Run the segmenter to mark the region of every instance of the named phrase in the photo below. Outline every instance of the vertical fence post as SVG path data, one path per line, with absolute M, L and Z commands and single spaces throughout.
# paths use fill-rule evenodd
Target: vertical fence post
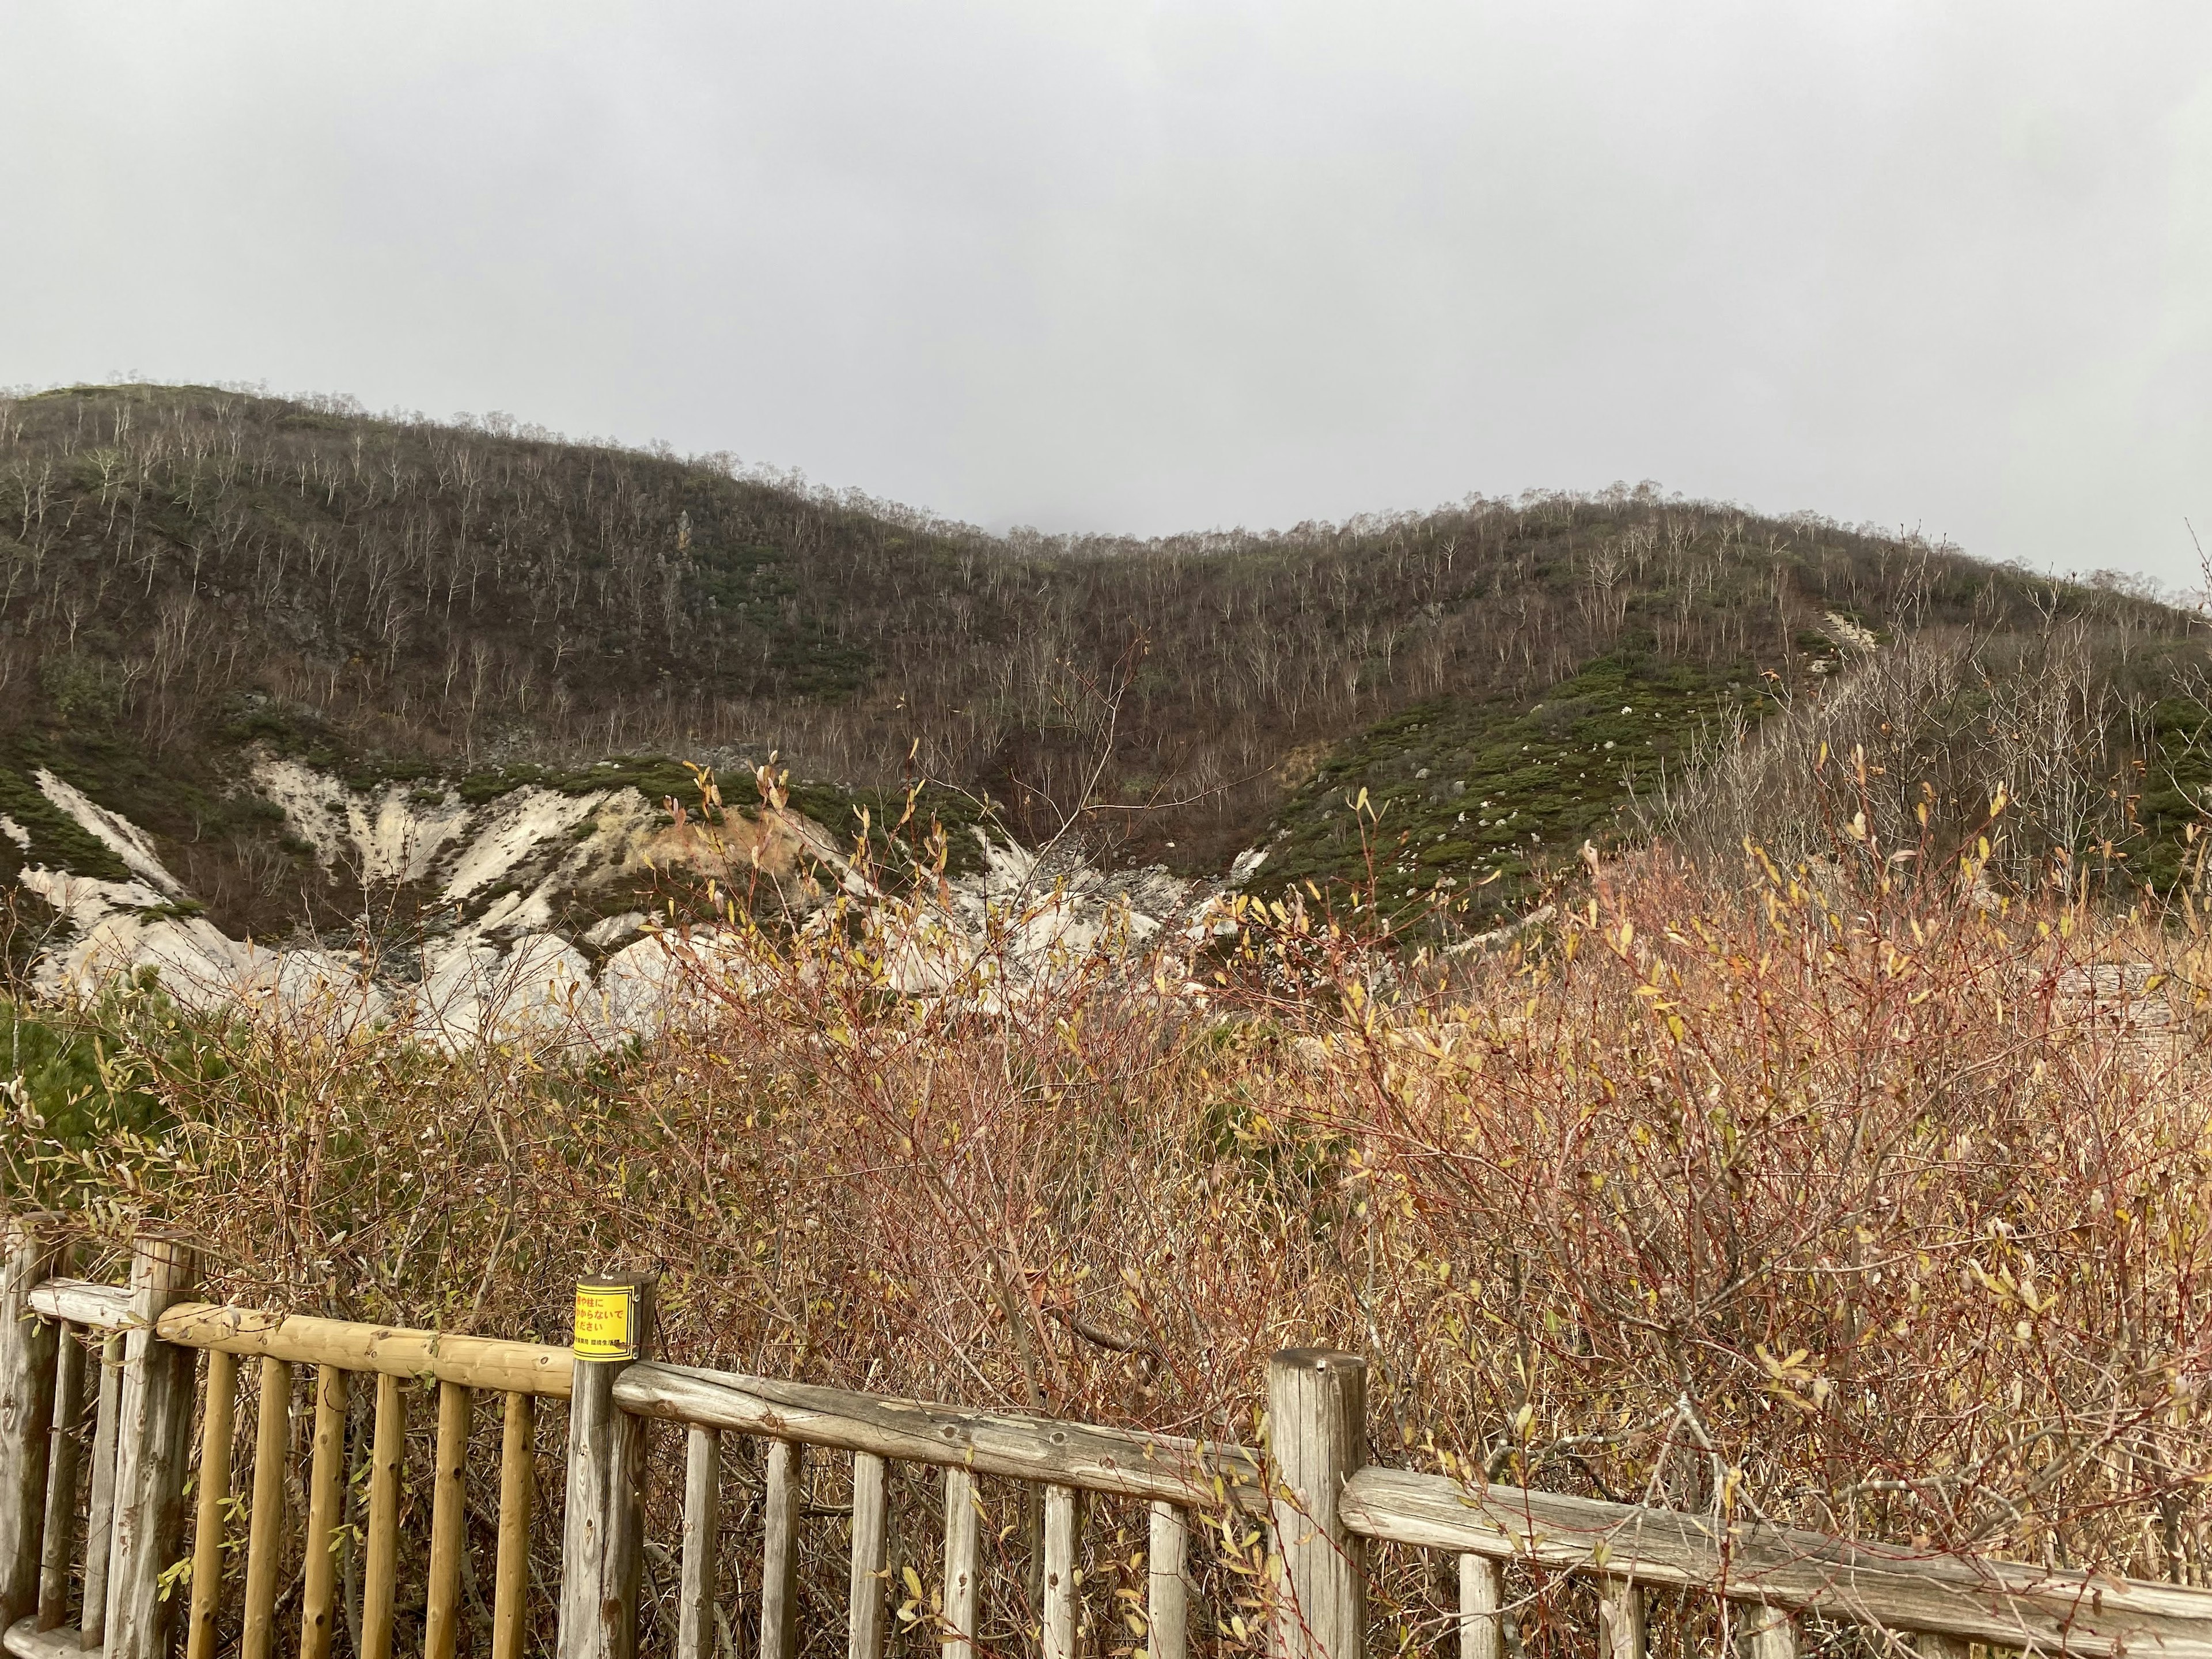
M 105 1659 L 163 1659 L 170 1603 L 162 1597 L 161 1577 L 176 1553 L 187 1467 L 196 1352 L 160 1340 L 154 1327 L 161 1314 L 191 1285 L 194 1253 L 181 1240 L 166 1234 L 141 1235 L 134 1244 L 130 1312 L 119 1410 L 112 1534 L 108 1583 Z
M 275 1640 L 275 1612 L 280 1566 L 286 1554 L 286 1509 L 294 1371 L 288 1362 L 264 1356 L 261 1364 L 242 1633 L 239 1659 L 270 1659 Z
M 50 1275 L 56 1249 L 49 1233 L 56 1217 L 39 1212 L 11 1220 L 0 1236 L 0 1632 L 36 1613 L 60 1327 L 31 1315 L 30 1291 Z
M 233 1354 L 211 1350 L 208 1358 L 201 1425 L 201 1452 L 185 1648 L 186 1659 L 215 1659 L 222 1586 L 225 1518 L 230 1498 L 237 1361 Z
M 37 1622 L 40 1632 L 58 1629 L 64 1623 L 72 1561 L 76 1501 L 79 1494 L 87 1346 L 65 1329 L 60 1334 L 57 1359 L 44 1524 L 39 1582 Z M 57 1265 L 66 1267 L 66 1255 L 57 1259 Z
M 1460 1659 L 1504 1659 L 1505 1649 L 1503 1614 L 1504 1601 L 1503 1571 L 1498 1561 L 1468 1553 L 1457 1558 L 1460 1600 Z M 1771 1659 L 1762 1654 L 1757 1659 Z
M 1044 1522 L 1044 1575 L 1041 1629 L 1042 1659 L 1077 1659 L 1080 1608 L 1077 1571 L 1080 1528 L 1079 1495 L 1074 1488 L 1049 1482 L 1042 1489 Z
M 465 1547 L 465 1484 L 467 1442 L 473 1407 L 472 1390 L 452 1381 L 441 1381 L 438 1389 L 439 1405 L 424 1641 L 425 1659 L 454 1659 L 459 1649 L 459 1582 L 462 1553 Z
M 975 1659 L 980 1580 L 980 1523 L 972 1473 L 966 1467 L 947 1467 L 944 1475 L 945 1564 L 940 1659 Z
M 101 1346 L 100 1389 L 88 1495 L 87 1540 L 80 1631 L 81 1646 L 88 1649 L 104 1646 L 115 1491 L 116 1449 L 119 1430 L 121 1385 L 125 1339 L 119 1334 L 109 1336 Z
M 714 1620 L 720 1529 L 720 1494 L 722 1470 L 722 1443 L 720 1431 L 694 1425 L 688 1431 L 676 1644 L 677 1659 L 712 1659 L 714 1649 Z
M 1748 1611 L 1747 1626 L 1750 1638 L 1751 1659 L 1796 1659 L 1797 1646 L 1796 1623 L 1790 1612 L 1784 1607 L 1754 1604 Z
M 1366 1362 L 1358 1356 L 1329 1350 L 1298 1348 L 1279 1351 L 1270 1360 L 1267 1374 L 1271 1458 L 1270 1512 L 1282 1575 L 1269 1627 L 1272 1659 L 1362 1659 L 1364 1620 L 1364 1566 L 1361 1540 L 1346 1532 L 1339 1514 L 1343 1483 L 1365 1462 L 1364 1399 Z
M 1631 1580 L 1609 1576 L 1600 1580 L 1598 1607 L 1600 1631 L 1599 1659 L 1646 1659 L 1646 1616 L 1642 1587 Z
M 885 1650 L 888 1542 L 888 1469 L 884 1458 L 866 1452 L 854 1452 L 852 1462 L 852 1528 L 848 1579 L 848 1659 L 882 1659 Z
M 493 1627 L 490 1659 L 522 1659 L 526 1629 L 529 1553 L 535 1492 L 535 1407 L 532 1396 L 517 1392 L 507 1395 L 503 1425 Z
M 795 1659 L 799 1650 L 797 1620 L 799 1522 L 804 1506 L 805 1448 L 798 1443 L 775 1438 L 769 1443 L 766 1462 L 760 1625 L 757 1659 Z
M 1149 1521 L 1146 1648 L 1151 1659 L 1184 1659 L 1188 1650 L 1189 1583 L 1188 1565 L 1188 1522 L 1184 1509 L 1163 1500 L 1151 1504 Z
M 337 1620 L 337 1585 L 345 1497 L 346 1436 L 349 1386 L 345 1371 L 326 1363 L 318 1366 L 308 1492 L 308 1514 L 302 1577 L 300 1659 L 330 1659 Z
M 398 1554 L 398 1521 L 403 1493 L 407 1410 L 406 1397 L 398 1376 L 380 1372 L 377 1376 L 372 1434 L 367 1522 L 362 1544 L 362 1611 L 359 1644 L 361 1659 L 392 1659 L 394 1645 Z
M 611 1390 L 620 1370 L 648 1351 L 652 1340 L 655 1280 L 648 1276 L 597 1276 L 578 1282 L 558 1629 L 558 1659 L 633 1659 L 635 1651 L 637 1600 L 642 1565 L 642 1515 L 645 1442 L 643 1425 L 616 1407 Z

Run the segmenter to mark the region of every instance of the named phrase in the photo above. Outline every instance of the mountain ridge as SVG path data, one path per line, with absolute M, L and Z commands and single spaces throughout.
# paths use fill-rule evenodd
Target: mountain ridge
M 1002 536 L 702 458 L 568 442 L 501 418 L 466 427 L 217 389 L 131 385 L 0 398 L 0 807 L 21 832 L 0 853 L 99 873 L 113 856 L 34 784 L 43 771 L 142 827 L 218 923 L 236 937 L 340 926 L 362 903 L 251 781 L 252 751 L 310 756 L 324 771 L 489 791 L 629 757 L 664 816 L 690 783 L 677 758 L 717 759 L 729 779 L 780 753 L 830 834 L 847 837 L 922 782 L 957 860 L 982 822 L 1033 846 L 1073 835 L 1100 858 L 1214 876 L 1255 848 L 1263 887 L 1362 884 L 1378 849 L 1394 906 L 1437 900 L 1490 911 L 1524 902 L 1619 828 L 1658 779 L 1711 763 L 1717 733 L 1755 744 L 1770 713 L 1829 702 L 1893 641 L 1950 640 L 1967 653 L 1941 716 L 1963 732 L 1990 674 L 2050 678 L 2024 664 L 2063 634 L 2100 724 L 2075 769 L 2101 789 L 2134 770 L 2171 798 L 2164 846 L 2200 801 L 2173 769 L 2196 763 L 2205 657 L 2199 620 L 2116 578 L 2061 582 L 1911 538 L 1632 490 L 1489 501 L 1287 530 L 1159 538 Z M 2015 764 L 1992 750 L 1947 782 L 1939 816 L 1966 823 L 1984 773 Z M 1598 727 L 1638 716 L 1588 699 L 1610 675 L 1651 692 L 1633 737 Z M 1449 784 L 1517 804 L 1469 812 Z M 2102 840 L 2136 835 L 2126 809 L 2099 824 Z M 1383 816 L 1346 835 L 1360 791 Z M 1566 705 L 1583 708 L 1589 731 L 1559 725 Z

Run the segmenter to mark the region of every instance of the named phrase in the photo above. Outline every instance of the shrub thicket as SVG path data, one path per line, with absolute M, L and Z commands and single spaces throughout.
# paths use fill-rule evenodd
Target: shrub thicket
M 1447 959 L 1393 954 L 1315 909 L 1248 900 L 1205 955 L 1139 951 L 1068 961 L 1047 993 L 1006 993 L 986 956 L 945 996 L 893 995 L 888 978 L 915 914 L 889 905 L 795 937 L 736 927 L 686 935 L 687 1018 L 653 1044 L 589 1059 L 556 1045 L 438 1055 L 380 1036 L 232 1020 L 191 1034 L 145 990 L 79 1017 L 100 1030 L 102 1078 L 161 1107 L 142 1129 L 54 1119 L 18 1090 L 10 1202 L 62 1202 L 111 1244 L 138 1220 L 181 1226 L 203 1242 L 221 1295 L 268 1305 L 561 1341 L 573 1276 L 620 1264 L 662 1273 L 664 1351 L 684 1361 L 1250 1440 L 1266 1353 L 1287 1342 L 1333 1342 L 1370 1355 L 1376 1456 L 1449 1472 L 2036 1561 L 2204 1582 L 2212 1320 L 2212 1069 L 2197 1042 L 2212 965 L 2192 908 L 2160 923 L 2095 908 L 2067 886 L 1995 897 L 1983 844 L 1923 871 L 1859 825 L 1837 853 L 1784 868 L 1760 854 L 1717 879 L 1658 852 L 1600 869 L 1587 895 L 1516 939 Z M 1251 1539 L 1228 1522 L 1204 1556 L 1217 1639 L 1234 1647 Z M 1107 1510 L 1091 1523 L 1096 1617 L 1131 1579 L 1132 1520 Z M 1437 1584 L 1394 1567 L 1381 1613 L 1423 1640 L 1440 1632 Z M 1525 1640 L 1567 1644 L 1572 1597 L 1554 1587 L 1522 1608 Z M 842 1584 L 832 1518 L 817 1527 L 823 1628 Z M 927 1522 L 901 1546 L 927 1577 Z

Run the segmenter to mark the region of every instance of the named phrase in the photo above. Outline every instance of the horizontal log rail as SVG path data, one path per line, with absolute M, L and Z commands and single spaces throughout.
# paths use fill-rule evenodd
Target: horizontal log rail
M 48 1319 L 110 1333 L 121 1333 L 131 1322 L 131 1295 L 126 1287 L 56 1277 L 36 1285 L 28 1294 L 31 1310 Z
M 569 1395 L 572 1359 L 569 1350 L 532 1343 L 263 1312 L 200 1304 L 185 1304 L 161 1315 L 155 1329 L 162 1340 L 185 1346 L 415 1379 L 432 1379 L 459 1387 L 565 1399 Z
M 1091 1425 L 1024 1413 L 999 1413 L 644 1361 L 627 1367 L 613 1387 L 616 1404 L 636 1415 L 866 1454 L 900 1462 L 964 1468 L 974 1473 L 1056 1484 L 1109 1495 L 1265 1514 L 1267 1503 L 1257 1457 L 1245 1447 Z
M 204 1303 L 183 1303 L 161 1313 L 155 1328 L 160 1340 L 177 1346 L 298 1364 L 327 1364 L 343 1370 L 441 1381 L 467 1388 L 565 1399 L 570 1395 L 572 1357 L 569 1349 L 532 1343 L 241 1309 Z M 95 1330 L 120 1331 L 130 1324 L 127 1291 L 74 1280 L 50 1280 L 30 1293 L 33 1312 Z
M 88 1659 L 88 1654 L 100 1654 L 100 1649 L 86 1650 L 81 1646 L 79 1632 L 72 1629 L 38 1630 L 35 1620 L 23 1620 L 4 1632 L 4 1650 L 18 1659 Z
M 1649 1586 L 1685 1589 L 1893 1629 L 1941 1632 L 2003 1646 L 2075 1653 L 2155 1652 L 2184 1659 L 2212 1659 L 2212 1591 L 1995 1561 L 1911 1553 L 1905 1549 L 1749 1522 L 1725 1525 L 1703 1516 L 1498 1486 L 1475 1489 L 1443 1477 L 1368 1465 L 1348 1477 L 1341 1504 L 1347 1530 L 1361 1537 L 1626 1579 Z

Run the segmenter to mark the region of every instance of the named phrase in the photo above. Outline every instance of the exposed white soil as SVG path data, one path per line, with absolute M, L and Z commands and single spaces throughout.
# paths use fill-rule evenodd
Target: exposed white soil
M 414 958 L 389 964 L 311 943 L 270 946 L 233 940 L 204 918 L 177 911 L 188 897 L 141 829 L 44 771 L 37 781 L 50 799 L 118 854 L 135 878 L 118 883 L 33 866 L 20 879 L 57 917 L 34 968 L 37 988 L 52 997 L 90 996 L 115 975 L 153 969 L 167 994 L 189 1007 L 239 1006 L 339 1035 L 374 1028 L 397 1029 L 427 1044 L 455 1050 L 489 1042 L 601 1047 L 653 1033 L 726 997 L 751 995 L 749 960 L 736 937 L 709 928 L 669 933 L 641 908 L 602 916 L 568 938 L 555 924 L 570 900 L 680 864 L 829 926 L 833 899 L 858 902 L 892 987 L 907 994 L 963 996 L 987 1003 L 1048 994 L 1061 975 L 1103 951 L 1176 939 L 1195 945 L 1221 926 L 1212 890 L 1155 869 L 1107 873 L 1062 852 L 1038 853 L 984 837 L 982 871 L 951 881 L 935 899 L 895 902 L 875 892 L 827 830 L 793 811 L 732 816 L 718 831 L 673 825 L 633 787 L 571 795 L 529 785 L 476 806 L 442 784 L 392 783 L 364 793 L 295 760 L 265 757 L 252 767 L 251 781 L 327 871 L 360 884 L 366 903 L 405 883 L 433 894 L 446 919 Z M 25 845 L 29 837 L 1 816 L 0 830 Z
M 983 871 L 949 883 L 951 902 L 882 906 L 870 917 L 892 988 L 908 995 L 962 994 L 990 1000 L 1048 993 L 1061 976 L 1097 956 L 1157 943 L 1194 948 L 1224 927 L 1216 887 L 1181 878 L 1158 866 L 1108 872 L 1063 852 L 1038 852 L 982 838 Z
M 454 866 L 444 891 L 448 902 L 464 902 L 504 878 L 521 862 L 557 840 L 566 838 L 571 830 L 588 818 L 605 797 L 600 793 L 574 796 L 527 786 L 503 797 L 489 809 L 489 819 L 477 827 Z
M 611 950 L 635 936 L 642 928 L 647 918 L 643 911 L 632 910 L 604 918 L 585 931 L 581 942 L 596 949 Z
M 391 782 L 371 795 L 355 794 L 340 781 L 291 759 L 270 757 L 256 763 L 250 774 L 256 790 L 284 811 L 289 829 L 311 847 L 326 868 L 349 868 L 363 882 L 399 883 L 424 881 L 446 847 L 467 829 L 471 813 L 456 793 L 440 787 Z
M 1838 645 L 1870 653 L 1879 649 L 1880 641 L 1874 632 L 1833 611 L 1824 613 L 1825 630 Z
M 115 882 L 39 866 L 26 866 L 19 878 L 21 888 L 39 896 L 58 913 L 62 922 L 82 930 L 117 911 L 134 913 L 162 907 L 169 902 L 163 894 L 140 882 Z
M 183 896 L 184 886 L 165 868 L 145 833 L 127 819 L 97 805 L 76 788 L 42 768 L 34 773 L 34 781 L 51 802 L 71 817 L 84 830 L 107 846 L 132 872 L 173 897 Z

